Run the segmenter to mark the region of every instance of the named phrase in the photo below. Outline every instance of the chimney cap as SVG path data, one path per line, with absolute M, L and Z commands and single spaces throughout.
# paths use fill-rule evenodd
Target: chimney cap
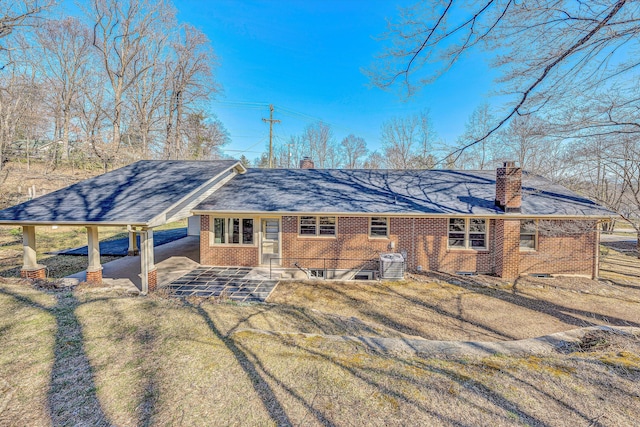
M 515 168 L 516 166 L 516 162 L 514 161 L 504 161 L 503 163 L 503 167 L 508 168 Z

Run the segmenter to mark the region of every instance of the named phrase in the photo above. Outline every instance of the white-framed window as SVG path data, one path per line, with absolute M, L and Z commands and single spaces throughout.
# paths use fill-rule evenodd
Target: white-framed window
M 388 237 L 389 226 L 388 225 L 390 220 L 386 217 L 370 217 L 370 229 L 369 236 L 373 238 L 384 238 Z
M 335 237 L 337 233 L 337 220 L 335 216 L 299 216 L 299 236 Z
M 212 220 L 212 233 L 213 237 L 212 242 L 214 244 L 227 244 L 250 245 L 254 245 L 254 222 L 253 218 L 240 218 L 214 217 Z
M 487 220 L 476 218 L 449 218 L 448 227 L 448 247 L 454 249 L 469 249 L 480 250 L 487 249 Z
M 525 220 L 520 220 L 520 242 L 519 246 L 520 250 L 525 251 L 535 251 L 537 248 L 537 220 L 529 219 Z

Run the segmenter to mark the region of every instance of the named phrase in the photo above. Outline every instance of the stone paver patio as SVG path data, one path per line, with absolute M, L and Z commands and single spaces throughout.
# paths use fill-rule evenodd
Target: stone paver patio
M 189 296 L 212 297 L 226 297 L 234 301 L 249 302 L 264 302 L 276 286 L 278 280 L 272 280 L 252 274 L 253 269 L 249 267 L 199 267 L 166 285 L 173 295 L 181 297 Z

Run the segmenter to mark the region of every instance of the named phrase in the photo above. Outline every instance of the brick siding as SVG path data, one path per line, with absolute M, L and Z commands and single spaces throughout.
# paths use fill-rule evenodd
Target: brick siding
M 32 270 L 27 270 L 21 269 L 20 274 L 21 278 L 28 279 L 46 279 L 46 267 L 41 268 Z
M 157 276 L 157 269 L 148 272 L 148 292 L 154 292 L 157 288 L 158 281 Z
M 377 259 L 380 253 L 407 251 L 407 269 L 413 270 L 420 266 L 425 270 L 440 271 L 454 273 L 460 271 L 497 274 L 508 279 L 516 278 L 519 274 L 534 273 L 592 275 L 595 261 L 596 232 L 577 235 L 539 236 L 538 250 L 534 252 L 520 252 L 519 246 L 520 221 L 516 219 L 492 219 L 488 221 L 487 250 L 448 249 L 448 218 L 405 218 L 391 217 L 389 223 L 389 234 L 387 238 L 369 238 L 369 217 L 337 217 L 337 237 L 303 237 L 298 235 L 298 216 L 283 216 L 281 222 L 282 255 L 288 268 L 294 261 L 306 258 L 317 258 L 299 263 L 306 268 L 352 269 L 362 265 L 359 259 Z M 227 245 L 209 245 L 209 216 L 201 215 L 201 264 L 208 265 L 253 266 L 260 264 L 258 246 Z M 336 258 L 344 260 L 339 262 L 329 261 Z
M 539 273 L 572 274 L 590 276 L 594 275 L 594 264 L 597 257 L 597 240 L 596 221 L 581 222 L 585 228 L 593 231 L 573 235 L 568 233 L 563 236 L 562 229 L 563 225 L 571 223 L 564 221 L 549 221 L 552 229 L 556 227 L 558 235 L 548 236 L 540 232 L 538 236 L 538 247 L 536 251 L 520 251 L 520 273 Z
M 522 170 L 511 165 L 507 166 L 505 162 L 505 167 L 497 168 L 496 173 L 496 201 L 497 205 L 503 208 L 507 212 L 519 212 L 521 207 Z
M 254 246 L 236 245 L 210 245 L 210 216 L 205 215 L 201 215 L 200 248 L 200 263 L 204 265 L 231 266 L 255 266 L 259 264 L 259 252 L 256 241 Z M 260 227 L 257 223 L 253 227 Z
M 91 283 L 97 284 L 101 284 L 102 282 L 102 269 L 96 269 L 98 270 L 91 271 L 87 271 L 86 274 L 86 282 Z

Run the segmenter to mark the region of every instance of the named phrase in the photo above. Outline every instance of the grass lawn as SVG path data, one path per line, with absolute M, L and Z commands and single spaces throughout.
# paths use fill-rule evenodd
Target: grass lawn
M 58 255 L 50 253 L 87 245 L 87 235 L 85 227 L 74 227 L 62 226 L 55 228 L 48 226 L 36 227 L 36 246 L 38 263 L 48 267 L 49 278 L 62 278 L 86 269 L 88 261 L 86 256 Z M 21 227 L 5 227 L 0 227 L 0 277 L 19 277 L 22 264 L 23 251 L 22 242 L 22 232 Z M 99 241 L 127 238 L 128 234 L 125 227 L 99 227 Z M 154 228 L 156 230 L 179 228 L 187 226 L 187 219 Z M 120 258 L 115 256 L 101 256 L 101 264 Z
M 279 284 L 267 304 L 239 304 L 197 299 L 168 299 L 161 296 L 132 297 L 101 289 L 79 287 L 72 291 L 37 288 L 15 279 L 0 280 L 0 425 L 410 425 L 597 425 L 634 425 L 640 418 L 640 337 L 598 332 L 564 351 L 546 355 L 473 357 L 461 355 L 446 358 L 420 357 L 416 354 L 384 354 L 355 341 L 347 342 L 328 339 L 322 335 L 336 335 L 467 340 L 511 340 L 596 324 L 639 325 L 640 287 L 633 279 L 601 282 L 566 279 L 522 281 L 514 286 L 420 276 L 404 283 L 351 283 L 291 282 Z

